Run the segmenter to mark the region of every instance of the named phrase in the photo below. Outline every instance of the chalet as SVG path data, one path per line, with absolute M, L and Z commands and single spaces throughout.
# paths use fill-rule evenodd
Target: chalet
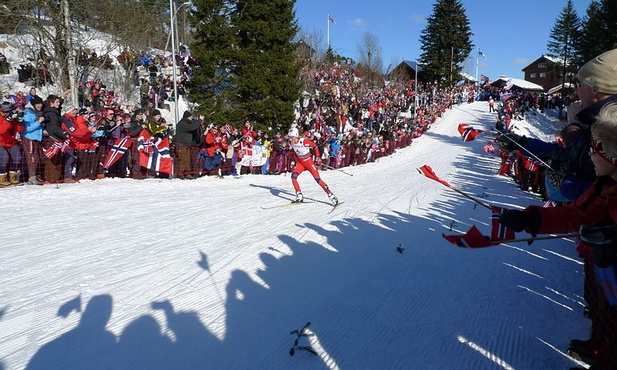
M 524 80 L 528 81 L 541 86 L 546 91 L 550 90 L 558 85 L 562 84 L 562 73 L 558 72 L 561 70 L 560 66 L 564 63 L 561 59 L 545 55 L 543 55 L 522 69 L 524 73 Z M 566 79 L 566 82 L 571 82 Z

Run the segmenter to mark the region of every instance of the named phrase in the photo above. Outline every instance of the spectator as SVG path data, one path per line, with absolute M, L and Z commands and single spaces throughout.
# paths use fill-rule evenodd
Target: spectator
M 24 126 L 24 132 L 21 133 L 21 137 L 23 156 L 27 166 L 28 176 L 28 184 L 33 185 L 43 185 L 43 180 L 42 176 L 44 163 L 43 146 L 43 123 L 44 119 L 43 112 L 43 99 L 36 95 L 31 97 L 29 103 L 26 107 L 23 120 Z
M 16 138 L 17 132 L 23 132 L 23 126 L 18 121 L 15 116 L 15 106 L 9 102 L 4 102 L 1 107 L 2 111 L 0 117 L 0 187 L 16 185 L 24 185 L 19 181 L 18 172 L 21 167 L 22 155 Z
M 185 111 L 182 118 L 176 125 L 176 133 L 174 138 L 176 151 L 178 160 L 178 178 L 191 180 L 196 178 L 192 173 L 191 159 L 192 157 L 192 148 L 196 146 L 195 138 L 201 130 L 202 126 L 202 120 L 194 119 L 191 112 Z
M 596 354 L 593 369 L 598 370 L 614 369 L 617 362 L 617 281 L 617 209 L 615 205 L 617 198 L 617 103 L 611 103 L 603 106 L 598 115 L 596 121 L 591 128 L 591 143 L 590 152 L 597 179 L 584 194 L 567 207 L 546 208 L 531 206 L 522 211 L 511 210 L 503 214 L 501 218 L 502 224 L 518 232 L 524 230 L 531 234 L 562 233 L 580 230 L 581 238 L 593 248 L 593 272 L 596 279 L 593 289 L 597 300 L 594 310 L 591 342 L 583 344 L 591 347 Z M 584 341 L 577 344 L 582 346 Z

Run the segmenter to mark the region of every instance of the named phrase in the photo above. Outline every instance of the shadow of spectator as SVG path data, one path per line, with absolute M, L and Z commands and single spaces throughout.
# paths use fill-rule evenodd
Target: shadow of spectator
M 42 369 L 46 370 L 61 369 L 108 369 L 109 363 L 100 361 L 100 356 L 111 357 L 116 349 L 116 337 L 106 329 L 109 320 L 112 312 L 112 297 L 108 295 L 98 295 L 90 299 L 81 317 L 79 324 L 73 329 L 63 334 L 41 347 L 26 366 L 27 370 Z

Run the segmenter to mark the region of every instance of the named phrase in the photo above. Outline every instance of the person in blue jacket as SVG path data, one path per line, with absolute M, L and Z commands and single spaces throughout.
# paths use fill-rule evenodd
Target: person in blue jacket
M 44 171 L 43 164 L 45 159 L 43 149 L 43 123 L 44 119 L 43 112 L 43 99 L 37 95 L 34 95 L 26 106 L 23 118 L 24 130 L 21 134 L 21 138 L 24 160 L 27 164 L 28 178 L 28 184 L 33 185 L 43 185 L 43 180 L 42 176 Z

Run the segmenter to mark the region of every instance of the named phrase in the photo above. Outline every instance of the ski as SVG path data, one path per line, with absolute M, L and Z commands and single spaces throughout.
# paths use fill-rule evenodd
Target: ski
M 282 204 L 275 205 L 273 206 L 269 206 L 267 207 L 261 206 L 261 209 L 265 209 L 263 210 L 270 209 L 280 208 L 298 205 L 303 204 L 311 204 L 316 202 L 310 201 L 306 201 L 306 200 L 302 202 L 294 202 Z
M 328 211 L 328 214 L 330 214 L 339 206 L 345 202 L 338 202 L 337 204 L 333 205 L 332 204 L 332 208 Z

